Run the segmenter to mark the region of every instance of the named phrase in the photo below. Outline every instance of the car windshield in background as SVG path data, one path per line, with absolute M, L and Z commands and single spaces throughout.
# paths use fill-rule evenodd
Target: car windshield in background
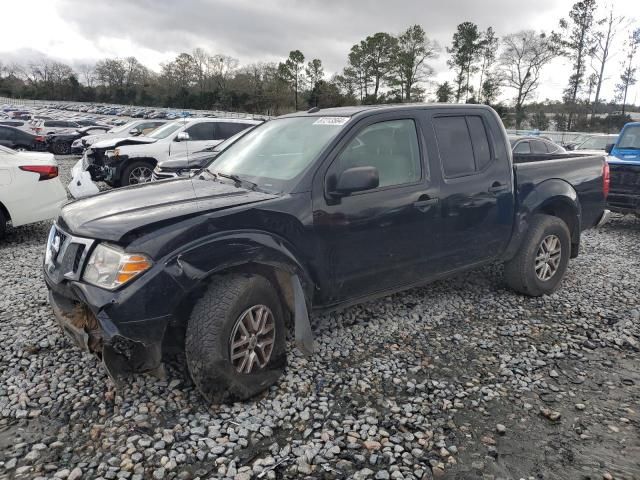
M 116 127 L 113 128 L 108 131 L 110 133 L 119 133 L 127 131 L 128 132 L 133 126 L 136 122 L 135 121 L 131 121 L 131 122 L 126 123 L 123 125 Z
M 588 139 L 576 147 L 576 150 L 604 150 L 607 145 L 615 143 L 617 137 L 615 134 L 610 136 L 602 136 L 592 137 Z
M 241 137 L 247 134 L 253 127 L 248 128 L 237 133 L 215 146 L 205 149 L 205 151 L 212 151 L 219 152 L 223 151 Z
M 185 125 L 183 122 L 175 122 L 173 123 L 169 123 L 165 125 L 158 128 L 148 135 L 149 138 L 159 139 L 163 139 L 167 137 Z
M 621 149 L 640 149 L 640 126 L 633 126 L 625 128 L 625 129 L 616 147 L 616 148 Z
M 293 117 L 273 120 L 253 130 L 222 153 L 208 169 L 212 173 L 237 176 L 248 180 L 269 191 L 284 191 L 288 183 L 302 173 L 313 161 L 327 144 L 332 140 L 348 121 L 350 117 Z

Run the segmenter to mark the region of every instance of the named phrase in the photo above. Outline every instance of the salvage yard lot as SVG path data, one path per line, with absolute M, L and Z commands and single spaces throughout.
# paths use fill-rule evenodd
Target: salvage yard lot
M 485 268 L 313 320 L 318 351 L 308 360 L 294 350 L 287 373 L 275 388 L 253 400 L 232 405 L 208 406 L 190 383 L 183 380 L 186 369 L 182 357 L 169 357 L 166 381 L 142 375 L 131 378 L 116 393 L 97 360 L 67 344 L 51 314 L 40 269 L 49 224 L 10 230 L 0 249 L 0 478 L 56 477 L 61 478 L 328 478 L 559 478 L 640 478 L 640 299 L 640 219 L 617 216 L 605 228 L 584 233 L 581 256 L 571 262 L 563 287 L 555 295 L 529 299 L 505 289 L 499 267 Z M 65 184 L 75 159 L 60 159 Z

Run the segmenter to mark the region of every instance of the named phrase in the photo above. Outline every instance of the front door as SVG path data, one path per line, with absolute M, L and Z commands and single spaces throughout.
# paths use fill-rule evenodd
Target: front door
M 426 276 L 428 253 L 437 250 L 438 187 L 429 179 L 429 173 L 423 160 L 424 145 L 419 118 L 410 114 L 395 113 L 370 117 L 355 126 L 340 143 L 321 172 L 321 182 L 314 181 L 313 227 L 318 241 L 315 267 L 324 271 L 323 277 L 332 279 L 320 294 L 322 303 L 326 305 L 382 292 L 418 281 Z M 350 167 L 375 167 L 379 174 L 379 187 L 338 198 L 332 197 L 329 193 L 342 172 Z

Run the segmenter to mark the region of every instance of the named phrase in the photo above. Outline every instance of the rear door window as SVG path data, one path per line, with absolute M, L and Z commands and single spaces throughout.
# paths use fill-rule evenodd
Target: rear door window
M 491 162 L 492 154 L 487 130 L 481 117 L 477 115 L 434 117 L 433 121 L 438 147 L 445 177 L 450 178 L 471 175 L 481 171 Z

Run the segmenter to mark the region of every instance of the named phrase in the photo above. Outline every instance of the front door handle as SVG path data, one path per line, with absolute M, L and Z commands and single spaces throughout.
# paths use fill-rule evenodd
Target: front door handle
M 503 192 L 507 190 L 507 186 L 498 182 L 494 182 L 491 187 L 487 190 L 491 193 L 499 193 Z
M 431 206 L 438 204 L 438 198 L 432 198 L 426 195 L 423 195 L 412 205 L 416 208 L 422 212 L 425 212 L 429 210 Z

